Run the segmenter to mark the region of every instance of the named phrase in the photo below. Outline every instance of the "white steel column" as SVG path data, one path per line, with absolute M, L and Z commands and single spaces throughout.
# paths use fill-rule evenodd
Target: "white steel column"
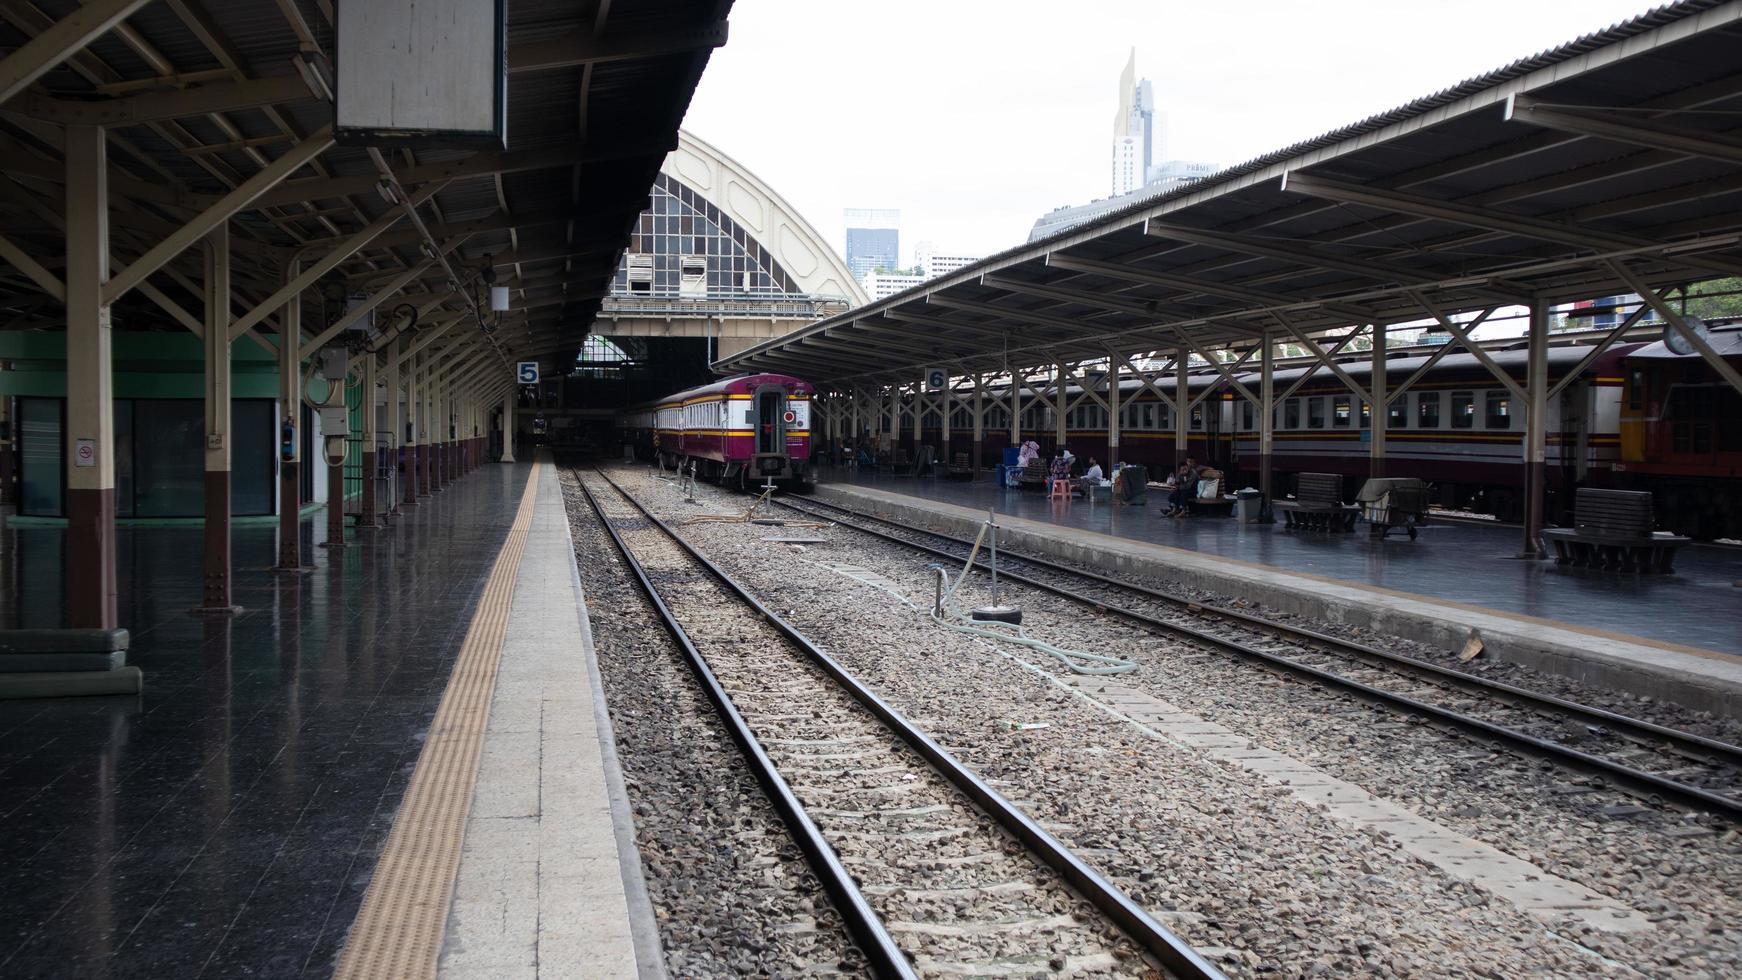
M 1010 447 L 1020 449 L 1022 445 L 1021 416 L 1020 410 L 1021 400 L 1020 390 L 1022 385 L 1018 372 L 1013 369 L 1010 372 Z
M 1275 345 L 1273 336 L 1266 330 L 1262 337 L 1259 448 L 1260 489 L 1264 496 L 1264 506 L 1268 509 L 1273 491 L 1272 479 L 1275 412 L 1274 381 L 1274 359 Z
M 232 603 L 231 532 L 232 488 L 232 345 L 228 328 L 231 320 L 230 257 L 228 222 L 219 225 L 207 235 L 205 244 L 204 399 L 205 452 L 204 457 L 204 549 L 202 601 L 196 612 L 233 615 L 241 610 Z
M 302 372 L 301 295 L 293 294 L 281 310 L 278 336 L 279 398 L 282 412 L 279 463 L 279 534 L 277 571 L 300 572 L 305 568 L 301 560 L 301 486 L 302 402 L 305 386 Z M 285 273 L 286 280 L 293 279 L 298 275 L 299 263 L 293 259 Z
M 502 407 L 503 449 L 501 462 L 511 464 L 515 462 L 514 453 L 514 432 L 515 420 L 514 415 L 518 392 L 518 384 L 510 384 L 503 395 Z
M 1520 558 L 1539 559 L 1546 557 L 1542 533 L 1546 468 L 1545 455 L 1547 392 L 1548 305 L 1541 298 L 1533 298 L 1530 308 L 1526 388 L 1528 397 L 1524 454 L 1525 466 L 1524 541 Z
M 109 629 L 118 627 L 116 579 L 114 428 L 110 306 L 103 296 L 109 272 L 107 176 L 105 133 L 100 127 L 80 125 L 65 127 L 66 192 L 66 439 L 66 606 L 69 627 Z
M 1107 385 L 1108 434 L 1106 467 L 1105 471 L 1110 477 L 1114 465 L 1119 461 L 1120 453 L 1121 408 L 1120 395 L 1120 361 L 1114 357 L 1108 357 L 1108 370 L 1103 374 Z
M 1186 348 L 1182 347 L 1176 350 L 1176 381 L 1174 406 L 1175 422 L 1175 450 L 1174 465 L 1176 469 L 1189 453 L 1189 428 L 1190 406 L 1188 362 L 1189 352 Z
M 982 467 L 983 451 L 983 375 L 977 371 L 974 375 L 973 404 L 973 429 L 971 471 L 972 476 L 977 478 L 978 470 Z
M 1377 479 L 1386 476 L 1386 441 L 1388 429 L 1388 382 L 1386 368 L 1387 324 L 1376 323 L 1371 326 L 1372 343 L 1369 411 L 1370 417 L 1370 478 Z

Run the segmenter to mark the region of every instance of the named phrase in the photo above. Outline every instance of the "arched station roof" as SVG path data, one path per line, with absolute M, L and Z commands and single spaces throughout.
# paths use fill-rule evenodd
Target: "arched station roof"
M 841 297 L 855 307 L 869 301 L 839 255 L 785 199 L 741 164 L 694 134 L 680 130 L 678 147 L 667 155 L 659 171 L 668 178 L 679 182 L 714 206 L 720 215 L 751 236 L 788 276 L 798 291 L 820 297 Z

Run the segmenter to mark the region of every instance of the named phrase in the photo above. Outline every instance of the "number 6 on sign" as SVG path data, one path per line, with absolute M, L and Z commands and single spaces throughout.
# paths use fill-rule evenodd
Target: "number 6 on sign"
M 518 363 L 518 383 L 523 384 L 537 384 L 539 380 L 539 364 L 535 361 L 523 361 Z

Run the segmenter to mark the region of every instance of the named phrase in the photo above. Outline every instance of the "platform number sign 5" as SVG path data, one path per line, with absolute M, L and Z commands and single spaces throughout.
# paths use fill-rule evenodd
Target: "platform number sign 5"
M 937 392 L 942 391 L 947 387 L 948 375 L 944 369 L 929 369 L 926 374 L 925 387 L 928 392 Z
M 540 378 L 539 369 L 539 363 L 535 361 L 523 361 L 517 363 L 517 377 L 519 384 L 530 385 L 539 383 Z

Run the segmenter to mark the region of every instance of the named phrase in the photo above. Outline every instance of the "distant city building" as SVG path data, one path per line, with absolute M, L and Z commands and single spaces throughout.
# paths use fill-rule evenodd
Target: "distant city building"
M 1135 51 L 1133 47 L 1119 81 L 1119 103 L 1114 122 L 1114 137 L 1112 151 L 1112 196 L 1119 196 L 1133 191 L 1147 183 L 1148 170 L 1153 165 L 1155 112 L 1152 84 L 1148 79 L 1136 80 Z
M 1112 151 L 1112 196 L 1084 204 L 1059 208 L 1038 218 L 1031 230 L 1028 241 L 1035 241 L 1094 220 L 1214 174 L 1219 169 L 1215 164 L 1178 159 L 1155 163 L 1161 149 L 1164 115 L 1156 111 L 1151 81 L 1136 78 L 1135 52 L 1133 48 L 1119 81 L 1119 103 L 1115 118 Z
M 899 267 L 899 209 L 845 209 L 847 265 L 854 278 L 862 282 L 868 274 L 878 269 L 893 270 Z
M 962 268 L 979 261 L 981 257 L 958 254 L 950 254 L 937 251 L 930 242 L 920 242 L 915 245 L 915 264 L 921 277 L 925 279 L 933 279 L 950 274 Z
M 904 272 L 896 272 L 872 270 L 860 281 L 862 288 L 872 302 L 884 299 L 904 290 L 925 282 L 928 277 Z

